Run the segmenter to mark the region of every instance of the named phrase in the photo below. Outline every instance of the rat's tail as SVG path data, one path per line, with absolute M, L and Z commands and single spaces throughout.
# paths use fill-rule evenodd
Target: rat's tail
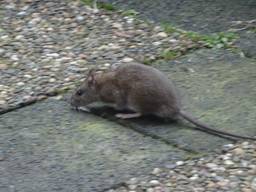
M 184 111 L 180 111 L 180 115 L 185 119 L 193 124 L 197 126 L 198 129 L 212 133 L 222 136 L 226 136 L 234 138 L 247 139 L 256 141 L 256 139 L 255 137 L 243 136 L 230 133 L 212 128 L 205 124 L 199 121 L 195 118 L 192 116 L 188 114 Z

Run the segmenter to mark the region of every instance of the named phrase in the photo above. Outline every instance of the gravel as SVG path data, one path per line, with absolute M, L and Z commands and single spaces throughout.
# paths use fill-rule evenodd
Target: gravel
M 132 17 L 122 16 L 121 12 L 111 12 L 100 10 L 96 14 L 94 10 L 78 1 L 52 0 L 25 0 L 21 1 L 11 0 L 1 1 L 0 25 L 0 110 L 15 106 L 22 102 L 31 101 L 62 93 L 75 87 L 77 83 L 82 81 L 88 69 L 96 66 L 106 68 L 114 64 L 129 62 L 136 60 L 154 59 L 160 56 L 165 49 L 184 52 L 190 49 L 202 46 L 190 40 L 180 33 L 175 32 L 171 34 L 165 33 L 162 28 L 152 23 L 145 22 Z M 223 149 L 223 154 L 217 154 L 198 159 L 179 161 L 167 168 L 155 168 L 150 175 L 139 178 L 131 178 L 123 187 L 109 190 L 109 192 L 143 191 L 150 192 L 187 191 L 234 191 L 251 192 L 256 191 L 256 143 L 245 142 L 237 145 L 226 145 Z M 62 99 L 61 94 L 55 99 Z
M 187 192 L 195 191 L 196 192 L 203 192 L 207 191 L 211 192 L 229 192 L 239 191 L 244 192 L 252 192 L 256 191 L 256 142 L 244 142 L 242 143 L 225 145 L 221 151 L 221 153 L 195 159 L 177 162 L 175 167 L 170 169 L 162 168 L 156 168 L 147 176 L 142 176 L 139 178 L 132 178 L 126 182 L 124 186 L 114 189 L 108 190 L 108 192 L 166 192 L 176 191 Z
M 134 60 L 144 61 L 146 59 L 153 59 L 159 56 L 166 49 L 181 52 L 200 46 L 199 44 L 192 41 L 180 33 L 166 34 L 161 27 L 127 16 L 122 16 L 122 12 L 110 12 L 101 10 L 97 13 L 92 9 L 79 1 L 47 0 L 42 1 L 36 0 L 33 1 L 29 0 L 18 1 L 12 0 L 6 0 L 1 3 L 0 42 L 0 110 L 43 96 L 54 95 L 50 93 L 62 93 L 69 89 L 73 89 L 78 82 L 82 81 L 88 69 L 95 66 L 105 67 L 122 62 L 130 62 Z

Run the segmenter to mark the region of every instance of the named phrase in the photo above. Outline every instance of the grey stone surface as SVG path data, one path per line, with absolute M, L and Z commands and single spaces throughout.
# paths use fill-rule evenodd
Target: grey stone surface
M 179 26 L 185 29 L 199 32 L 208 33 L 224 31 L 230 28 L 232 24 L 232 21 L 242 20 L 250 20 L 255 19 L 256 6 L 256 2 L 253 0 L 235 0 L 231 1 L 227 0 L 217 0 L 213 1 L 197 0 L 167 0 L 163 1 L 159 0 L 128 0 L 130 1 L 122 0 L 104 0 L 102 1 L 110 2 L 119 7 L 126 9 L 134 9 L 138 11 L 143 17 L 159 22 L 166 22 L 174 24 Z
M 184 109 L 200 119 L 200 120 L 221 130 L 238 134 L 239 135 L 243 135 L 256 136 L 256 110 L 255 105 L 256 99 L 256 89 L 255 85 L 256 79 L 255 73 L 256 69 L 256 60 L 241 57 L 237 54 L 223 50 L 198 50 L 179 59 L 168 63 L 159 64 L 158 67 L 167 73 L 171 79 L 173 79 L 179 89 Z M 227 141 L 218 139 L 212 136 L 194 133 L 194 137 L 189 136 L 187 139 L 185 135 L 184 141 L 188 141 L 187 145 L 200 149 L 207 149 L 211 150 L 227 142 Z M 184 131 L 180 131 L 182 136 Z M 171 134 L 166 134 L 169 138 Z
M 158 22 L 166 22 L 184 29 L 207 34 L 225 31 L 229 30 L 230 28 L 234 28 L 234 21 L 247 21 L 256 19 L 256 1 L 252 0 L 217 0 L 213 1 L 197 0 L 167 0 L 163 1 L 159 0 L 128 0 L 130 1 L 122 0 L 106 0 L 123 9 L 134 9 L 139 12 L 141 17 Z M 240 37 L 237 44 L 245 53 L 246 56 L 256 58 L 256 37 L 255 31 L 243 30 L 238 33 Z
M 0 144 L 1 148 L 0 155 L 0 184 L 2 191 L 20 191 L 24 192 L 37 191 L 98 191 L 112 186 L 129 178 L 148 173 L 155 167 L 172 166 L 174 162 L 190 157 L 194 157 L 198 154 L 192 152 L 210 152 L 220 149 L 221 145 L 230 143 L 231 141 L 195 130 L 189 124 L 164 122 L 157 119 L 146 117 L 131 121 L 120 121 L 114 118 L 114 111 L 104 110 L 98 114 L 112 120 L 112 122 L 90 114 L 71 111 L 67 102 L 50 99 L 0 116 Z M 201 120 L 222 130 L 244 135 L 256 135 L 255 124 L 255 79 L 255 60 L 243 58 L 236 54 L 222 50 L 200 50 L 174 61 L 159 63 L 153 65 L 165 72 L 175 83 L 179 89 L 185 109 L 193 114 Z
M 150 172 L 155 167 L 167 166 L 171 167 L 175 161 L 190 157 L 194 157 L 197 153 L 190 153 L 185 151 L 202 152 L 212 152 L 231 141 L 211 135 L 193 129 L 191 125 L 183 123 L 166 123 L 153 118 L 142 118 L 131 121 L 120 121 L 114 118 L 114 111 L 93 111 L 107 119 L 84 113 L 78 113 L 70 110 L 66 102 L 50 99 L 0 116 L 0 192 L 13 191 L 29 192 L 40 191 L 91 191 L 100 191 L 132 177 Z M 256 96 L 255 81 L 256 61 L 251 59 L 242 58 L 238 55 L 224 50 L 199 50 L 177 60 L 163 63 L 155 63 L 154 66 L 162 70 L 174 80 L 180 91 L 185 109 L 193 114 L 201 120 L 219 129 L 243 135 L 256 135 L 255 100 Z M 131 8 L 137 8 L 129 5 L 135 4 L 146 17 L 159 21 L 167 21 L 183 28 L 205 33 L 209 33 L 227 30 L 232 20 L 249 20 L 255 18 L 255 1 L 250 0 L 220 1 L 156 1 L 119 1 L 124 2 Z M 255 53 L 254 34 L 242 33 L 238 43 L 245 52 L 247 57 L 254 57 Z M 10 76 L 17 75 L 13 69 L 8 69 Z M 96 53 L 91 59 L 100 61 Z M 11 58 L 15 62 L 17 58 L 16 52 Z M 46 57 L 56 57 L 61 55 L 57 53 Z M 3 63 L 0 68 L 5 69 L 7 64 Z M 22 87 L 25 82 L 19 82 L 18 86 Z M 35 62 L 28 65 L 34 66 L 39 63 Z M 54 8 L 49 0 L 49 8 Z M 85 55 L 79 55 L 83 61 Z M 50 79 L 51 83 L 56 83 L 54 79 Z M 85 51 L 79 48 L 78 53 Z M 4 91 L 10 88 L 1 87 Z M 136 53 L 143 55 L 135 49 Z M 17 15 L 23 16 L 24 12 Z M 70 70 L 78 70 L 71 67 Z M 28 74 L 25 78 L 31 78 Z M 21 99 L 20 94 L 16 98 Z
M 175 83 L 179 90 L 184 109 L 203 122 L 220 130 L 241 135 L 256 136 L 255 122 L 256 118 L 255 109 L 256 88 L 255 86 L 256 78 L 255 73 L 256 69 L 255 60 L 243 58 L 236 54 L 225 50 L 200 50 L 174 61 L 159 63 L 153 65 L 165 72 Z M 145 134 L 153 135 L 167 142 L 187 150 L 198 151 L 196 152 L 214 151 L 223 145 L 231 142 L 231 141 L 198 131 L 193 129 L 193 125 L 185 123 L 168 123 L 158 122 L 149 118 L 127 121 L 134 129 Z
M 243 51 L 246 57 L 253 58 L 255 59 L 256 57 L 256 32 L 248 31 L 240 33 L 240 39 L 238 39 L 236 44 L 240 47 Z
M 87 6 L 81 1 L 59 0 L 53 1 L 49 0 L 41 1 L 21 1 L 9 0 L 0 4 L 0 71 L 1 80 L 0 85 L 0 113 L 7 108 L 19 105 L 20 103 L 29 101 L 39 98 L 43 95 L 53 95 L 57 93 L 62 93 L 69 89 L 73 89 L 79 81 L 83 79 L 88 70 L 93 67 L 105 68 L 113 64 L 121 61 L 126 62 L 132 59 L 144 60 L 144 58 L 154 58 L 159 56 L 166 48 L 174 50 L 178 52 L 194 48 L 201 47 L 198 43 L 184 38 L 181 34 L 175 35 L 162 33 L 160 28 L 144 22 L 125 17 L 118 13 L 101 10 L 96 14 L 92 9 Z M 175 39 L 171 44 L 170 42 L 175 37 Z M 25 9 L 27 14 L 23 15 Z M 22 16 L 19 15 L 20 11 Z
M 198 158 L 191 160 L 177 162 L 177 166 L 172 167 L 168 169 L 159 169 L 155 168 L 150 175 L 134 179 L 127 181 L 129 187 L 120 187 L 111 191 L 112 192 L 131 192 L 131 189 L 136 192 L 147 191 L 175 192 L 189 192 L 193 191 L 208 192 L 229 192 L 233 191 L 250 192 L 248 191 L 254 192 L 256 189 L 256 177 L 255 179 L 256 171 L 256 159 L 254 154 L 256 153 L 256 142 L 243 142 L 235 145 L 230 145 L 223 147 L 222 153 L 212 155 L 204 156 L 204 158 Z
M 27 192 L 53 191 L 74 192 L 81 191 L 90 192 L 99 191 L 119 183 L 130 177 L 150 172 L 155 166 L 164 166 L 164 162 L 173 162 L 186 157 L 186 153 L 162 142 L 140 134 L 129 129 L 95 116 L 88 114 L 78 113 L 71 110 L 66 102 L 49 99 L 49 100 L 26 107 L 0 116 L 0 192 L 12 191 Z

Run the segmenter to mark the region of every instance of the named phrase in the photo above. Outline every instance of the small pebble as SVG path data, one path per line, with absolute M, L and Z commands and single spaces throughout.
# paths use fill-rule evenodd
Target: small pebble
M 178 166 L 184 165 L 184 162 L 182 161 L 177 161 L 176 164 Z
M 209 168 L 213 169 L 217 167 L 218 165 L 214 163 L 208 163 L 205 165 Z
M 157 174 L 161 173 L 161 169 L 157 168 L 154 168 L 154 170 L 152 172 L 153 175 L 159 175 Z
M 9 67 L 5 64 L 0 64 L 0 70 L 3 70 L 8 68 Z
M 154 192 L 154 189 L 153 188 L 149 188 L 145 191 L 148 192 Z
M 122 59 L 122 62 L 128 63 L 133 61 L 135 59 L 132 58 L 126 57 Z
M 234 165 L 234 162 L 230 160 L 226 160 L 225 162 L 224 160 L 224 164 L 229 165 Z
M 29 79 L 32 78 L 32 75 L 26 74 L 25 73 L 24 77 Z
M 152 180 L 148 183 L 152 186 L 156 186 L 160 184 L 161 183 L 157 180 Z
M 10 59 L 14 61 L 18 61 L 19 59 L 17 55 L 12 55 Z
M 50 78 L 49 81 L 51 83 L 55 82 L 57 80 L 54 78 Z
M 84 19 L 84 17 L 79 15 L 77 17 L 76 15 L 76 20 L 79 21 L 83 21 Z
M 112 24 L 114 28 L 121 29 L 122 29 L 122 24 L 118 23 L 114 23 Z
M 127 184 L 132 185 L 138 184 L 137 183 L 137 178 L 131 178 L 127 183 Z
M 244 150 L 241 148 L 235 148 L 232 152 L 236 155 L 240 156 L 244 155 Z
M 252 181 L 251 184 L 251 188 L 256 191 L 256 176 L 255 176 Z
M 25 16 L 26 14 L 26 12 L 24 11 L 20 11 L 22 12 L 18 12 L 17 15 L 18 16 Z
M 164 38 L 169 36 L 164 32 L 160 32 L 156 35 L 159 37 L 160 37 Z
M 0 105 L 5 105 L 6 103 L 6 101 L 5 100 L 1 100 L 0 98 Z
M 24 86 L 26 84 L 23 82 L 19 82 L 18 81 L 17 86 Z
M 105 67 L 109 67 L 111 65 L 109 63 L 105 63 L 104 65 Z
M 155 46 L 158 46 L 162 44 L 162 42 L 159 41 L 151 43 Z
M 188 179 L 192 180 L 197 180 L 199 178 L 197 174 L 195 175 L 194 175 Z
M 135 185 L 130 185 L 127 187 L 131 190 L 134 190 L 138 187 Z
M 53 98 L 56 100 L 62 100 L 63 98 L 63 96 L 61 95 L 59 95 Z

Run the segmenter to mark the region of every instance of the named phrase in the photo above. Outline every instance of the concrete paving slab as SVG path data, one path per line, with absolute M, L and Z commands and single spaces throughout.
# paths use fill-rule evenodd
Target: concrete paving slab
M 255 20 L 256 14 L 256 1 L 250 0 L 235 0 L 231 1 L 227 0 L 217 0 L 213 1 L 197 0 L 164 0 L 166 1 L 158 0 L 128 0 L 130 1 L 122 0 L 106 0 L 106 1 L 124 9 L 133 9 L 139 12 L 140 16 L 145 19 L 149 19 L 160 23 L 165 22 L 189 31 L 193 31 L 201 33 L 208 34 L 225 31 L 227 31 L 232 28 L 237 28 L 234 24 L 235 21 L 246 21 Z M 238 32 L 240 38 L 236 44 L 244 53 L 247 57 L 256 58 L 256 34 L 252 26 L 252 29 L 243 30 Z
M 255 87 L 256 78 L 255 74 L 256 68 L 256 61 L 246 58 L 241 58 L 238 54 L 223 50 L 200 50 L 174 61 L 154 64 L 154 66 L 165 72 L 175 83 L 180 91 L 180 95 L 182 99 L 183 108 L 204 122 L 218 129 L 240 135 L 256 136 L 256 85 Z M 142 133 L 154 137 L 160 138 L 166 142 L 180 147 L 184 149 L 199 152 L 206 152 L 215 151 L 225 144 L 231 143 L 231 141 L 193 129 L 192 125 L 184 123 L 169 123 L 158 122 L 149 118 L 128 121 L 123 121 L 120 123 L 125 124 Z M 105 113 L 106 116 L 111 113 Z
M 167 0 L 163 1 L 159 0 L 128 0 L 130 1 L 122 0 L 104 0 L 124 9 L 134 9 L 139 12 L 142 17 L 159 22 L 167 22 L 181 27 L 185 29 L 204 33 L 208 33 L 224 31 L 228 30 L 232 25 L 232 21 L 242 21 L 251 20 L 255 19 L 256 6 L 256 2 L 252 0 L 235 0 L 231 1 L 227 0 L 217 0 L 213 1 L 197 0 Z
M 79 113 L 72 111 L 66 102 L 50 99 L 0 116 L 0 191 L 38 192 L 55 191 L 73 192 L 82 191 L 89 192 L 100 191 L 113 185 L 135 176 L 150 172 L 155 167 L 163 166 L 167 163 L 172 163 L 186 157 L 187 153 L 177 149 L 161 141 L 143 135 L 127 128 L 93 115 Z

